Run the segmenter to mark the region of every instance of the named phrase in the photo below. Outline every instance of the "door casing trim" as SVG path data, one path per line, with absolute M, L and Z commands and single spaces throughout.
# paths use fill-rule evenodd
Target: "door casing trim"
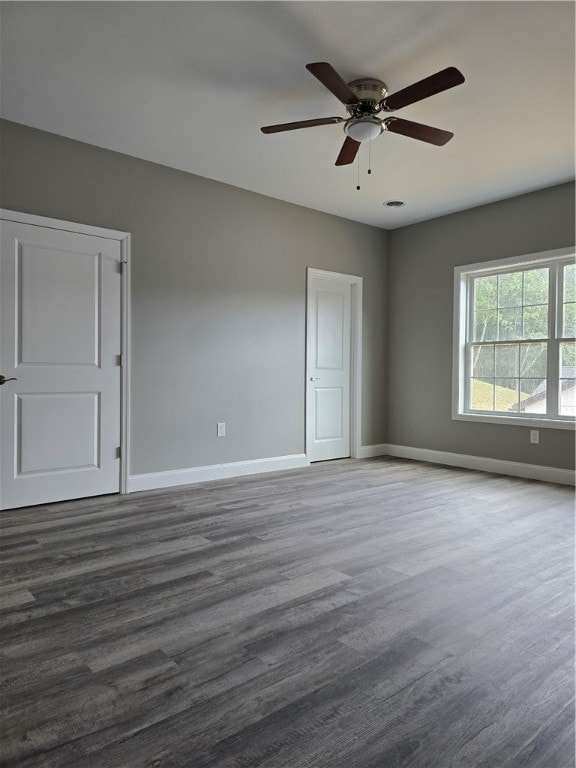
M 351 319 L 350 390 L 350 458 L 360 458 L 362 443 L 362 306 L 363 277 L 308 267 L 307 272 L 306 297 L 306 314 L 308 307 L 310 277 L 316 277 L 330 279 L 350 285 L 351 289 Z M 306 315 L 306 343 L 305 350 L 306 356 L 305 401 L 307 391 L 309 374 L 307 366 L 308 354 L 308 316 Z M 305 442 L 306 456 L 310 454 L 308 442 L 308 412 L 306 403 L 305 412 Z
M 128 492 L 130 427 L 130 355 L 131 255 L 131 234 L 126 232 L 20 212 L 0 208 L 0 221 L 7 221 L 88 235 L 118 241 L 120 245 L 122 266 L 121 287 L 121 362 L 120 447 L 121 451 L 120 464 L 119 493 L 123 494 Z

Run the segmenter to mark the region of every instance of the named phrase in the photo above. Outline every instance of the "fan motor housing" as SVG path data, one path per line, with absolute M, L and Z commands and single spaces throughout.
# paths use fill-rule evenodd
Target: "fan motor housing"
M 357 116 L 365 114 L 374 114 L 380 111 L 379 103 L 388 93 L 387 87 L 385 83 L 377 78 L 358 78 L 348 83 L 349 87 L 360 100 L 360 104 L 350 105 L 346 107 L 349 113 L 353 116 Z

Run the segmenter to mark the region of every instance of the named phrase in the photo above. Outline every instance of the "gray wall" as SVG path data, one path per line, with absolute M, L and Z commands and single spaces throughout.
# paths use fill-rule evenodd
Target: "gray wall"
M 384 363 L 386 232 L 295 206 L 151 163 L 4 121 L 1 125 L 1 206 L 8 209 L 132 232 L 132 443 L 131 470 L 133 474 L 300 453 L 304 452 L 305 304 L 306 266 L 364 276 L 362 444 L 384 443 Z M 216 439 L 216 421 L 226 421 L 228 437 Z
M 133 234 L 132 329 L 132 474 L 304 452 L 305 278 L 307 265 L 364 276 L 363 445 L 388 443 L 567 468 L 574 467 L 574 432 L 542 429 L 540 446 L 530 445 L 527 428 L 451 421 L 453 266 L 566 246 L 574 243 L 574 184 L 567 184 L 389 232 L 325 215 L 151 163 L 4 121 L 0 122 L 1 207 L 127 231 Z M 216 421 L 227 421 L 228 437 L 216 439 Z
M 574 468 L 574 432 L 541 428 L 539 445 L 529 444 L 529 428 L 456 421 L 451 420 L 453 291 L 453 270 L 455 266 L 570 246 L 574 244 L 575 224 L 574 183 L 558 186 L 396 230 L 390 233 L 388 269 L 387 350 L 387 443 L 566 468 Z

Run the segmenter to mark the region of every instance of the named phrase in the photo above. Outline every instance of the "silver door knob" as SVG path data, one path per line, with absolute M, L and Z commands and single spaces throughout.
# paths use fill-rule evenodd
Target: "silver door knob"
M 7 382 L 13 380 L 17 380 L 17 378 L 13 377 L 7 378 L 2 375 L 0 375 L 0 386 L 5 384 Z
M 320 380 L 320 377 L 310 377 L 310 381 L 316 381 Z

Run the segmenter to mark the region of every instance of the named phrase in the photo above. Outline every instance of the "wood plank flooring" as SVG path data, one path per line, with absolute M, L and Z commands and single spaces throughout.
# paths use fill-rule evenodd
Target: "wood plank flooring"
M 567 487 L 391 459 L 319 463 L 309 469 L 256 476 L 147 493 L 89 499 L 2 513 L 1 660 L 2 747 L 0 765 L 6 768 L 542 768 L 574 768 L 574 493 Z

